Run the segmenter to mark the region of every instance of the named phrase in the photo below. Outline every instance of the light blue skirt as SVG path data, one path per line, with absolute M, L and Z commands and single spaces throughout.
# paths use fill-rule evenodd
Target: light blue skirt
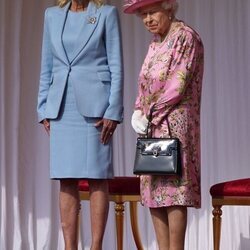
M 83 117 L 77 110 L 73 88 L 70 82 L 68 80 L 58 118 L 50 121 L 50 176 L 52 179 L 73 178 L 77 178 L 82 179 L 86 178 L 99 179 L 107 179 L 113 177 L 112 154 L 112 143 L 104 145 L 100 142 L 101 128 L 97 128 L 93 125 L 101 118 L 93 118 Z

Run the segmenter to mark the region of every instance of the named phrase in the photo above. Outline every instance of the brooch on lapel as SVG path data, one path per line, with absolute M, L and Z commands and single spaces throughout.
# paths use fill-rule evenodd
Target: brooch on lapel
M 96 17 L 88 17 L 88 23 L 91 24 L 95 24 L 96 20 Z

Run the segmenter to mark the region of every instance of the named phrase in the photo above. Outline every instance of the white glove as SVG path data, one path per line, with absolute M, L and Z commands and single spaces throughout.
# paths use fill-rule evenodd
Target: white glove
M 136 133 L 144 135 L 146 134 L 146 132 L 148 124 L 148 120 L 145 115 L 144 116 L 140 110 L 135 110 L 132 116 L 131 120 L 131 124 Z

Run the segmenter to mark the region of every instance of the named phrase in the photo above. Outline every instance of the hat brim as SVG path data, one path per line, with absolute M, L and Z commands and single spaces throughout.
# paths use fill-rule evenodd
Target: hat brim
M 154 3 L 161 2 L 165 1 L 166 0 L 143 0 L 145 1 L 141 1 L 133 4 L 127 7 L 125 7 L 124 12 L 124 13 L 128 14 L 132 14 L 136 13 L 136 11 L 140 8 Z

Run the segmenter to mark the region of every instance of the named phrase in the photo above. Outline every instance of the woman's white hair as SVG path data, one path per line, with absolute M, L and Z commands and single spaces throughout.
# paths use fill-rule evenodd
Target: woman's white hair
M 166 2 L 168 1 L 163 1 L 162 3 L 162 7 L 167 10 L 172 10 L 173 17 L 174 15 L 175 17 L 175 15 L 177 11 L 179 6 L 177 2 L 171 3 Z

